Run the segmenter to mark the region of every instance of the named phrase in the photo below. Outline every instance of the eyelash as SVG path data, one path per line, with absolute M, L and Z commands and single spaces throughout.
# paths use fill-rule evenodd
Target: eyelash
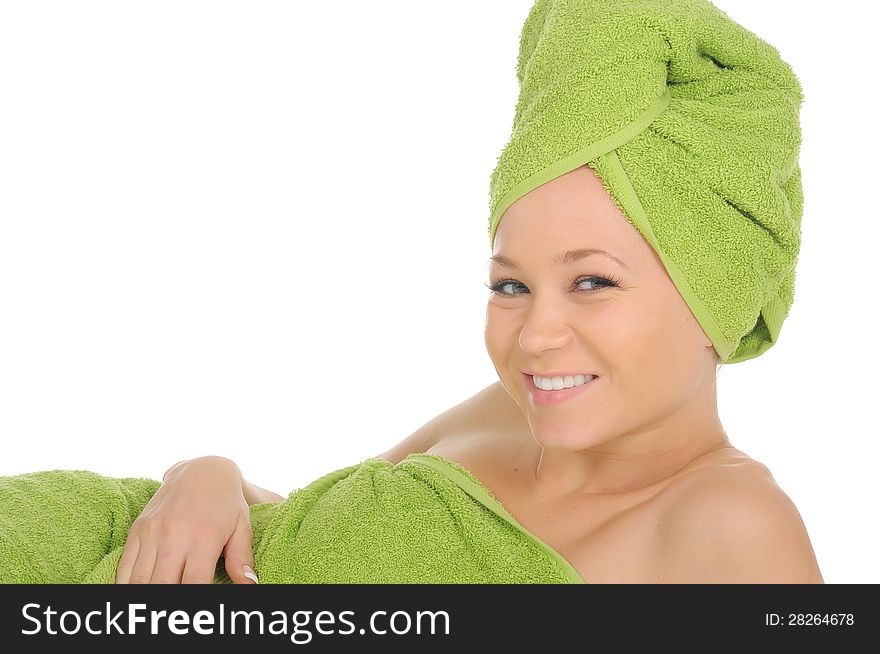
M 594 293 L 602 288 L 613 287 L 617 287 L 621 284 L 620 280 L 612 276 L 605 277 L 596 275 L 586 275 L 575 278 L 569 281 L 572 286 L 576 286 L 587 280 L 597 280 L 601 283 L 598 288 L 582 291 L 584 293 Z M 511 297 L 522 294 L 519 293 L 512 293 L 502 292 L 501 288 L 508 284 L 518 284 L 525 287 L 522 283 L 510 278 L 505 278 L 489 284 L 484 284 L 489 290 L 502 296 Z

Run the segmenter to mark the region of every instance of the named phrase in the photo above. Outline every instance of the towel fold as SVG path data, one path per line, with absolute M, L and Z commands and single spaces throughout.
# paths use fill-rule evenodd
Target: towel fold
M 585 583 L 575 568 L 557 552 L 519 524 L 474 475 L 458 464 L 433 454 L 412 454 L 396 465 L 377 457 L 332 472 L 291 493 L 283 502 L 251 505 L 255 570 L 262 583 Z M 162 483 L 153 479 L 108 477 L 84 470 L 52 470 L 0 478 L 0 583 L 113 583 L 129 527 Z M 214 583 L 231 583 L 221 558 L 216 566 Z

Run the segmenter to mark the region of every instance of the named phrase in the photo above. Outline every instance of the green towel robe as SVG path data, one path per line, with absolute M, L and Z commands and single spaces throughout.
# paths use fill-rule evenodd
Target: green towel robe
M 415 453 L 395 465 L 378 457 L 336 470 L 291 493 L 284 501 L 251 505 L 255 567 L 261 583 L 586 583 L 572 565 L 552 548 L 521 526 L 469 470 L 438 455 Z M 0 478 L 0 583 L 113 583 L 128 530 L 162 482 L 150 479 L 108 477 L 84 470 L 51 470 Z M 214 583 L 230 583 L 222 558 L 216 567 Z

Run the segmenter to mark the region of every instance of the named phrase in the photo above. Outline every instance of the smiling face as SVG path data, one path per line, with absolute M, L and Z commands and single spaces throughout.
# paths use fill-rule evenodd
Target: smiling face
M 715 394 L 716 351 L 682 298 L 655 251 L 623 214 L 591 168 L 584 165 L 527 193 L 508 208 L 497 230 L 490 270 L 490 283 L 495 286 L 487 305 L 485 339 L 488 353 L 504 387 L 526 415 L 536 441 L 546 449 L 581 450 L 621 437 L 635 444 L 664 428 L 699 429 L 699 422 L 716 417 Z M 596 378 L 569 398 L 552 404 L 542 403 L 525 370 L 538 373 L 595 374 Z M 576 252 L 587 249 L 602 249 L 621 261 L 604 254 Z

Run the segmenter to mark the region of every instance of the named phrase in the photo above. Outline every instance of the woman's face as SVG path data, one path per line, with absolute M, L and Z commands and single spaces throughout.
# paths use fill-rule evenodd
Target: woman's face
M 489 274 L 491 284 L 497 284 L 487 304 L 485 346 L 503 384 L 526 416 L 536 440 L 543 447 L 573 450 L 583 449 L 625 435 L 633 435 L 677 422 L 692 429 L 695 404 L 714 397 L 716 354 L 712 344 L 681 297 L 656 253 L 625 217 L 592 169 L 582 166 L 524 195 L 507 209 L 497 231 Z M 551 396 L 535 389 L 529 372 L 557 375 L 593 374 L 597 377 L 566 399 L 549 405 L 539 400 Z M 622 262 L 602 254 L 577 255 L 577 251 L 589 248 L 605 250 Z

